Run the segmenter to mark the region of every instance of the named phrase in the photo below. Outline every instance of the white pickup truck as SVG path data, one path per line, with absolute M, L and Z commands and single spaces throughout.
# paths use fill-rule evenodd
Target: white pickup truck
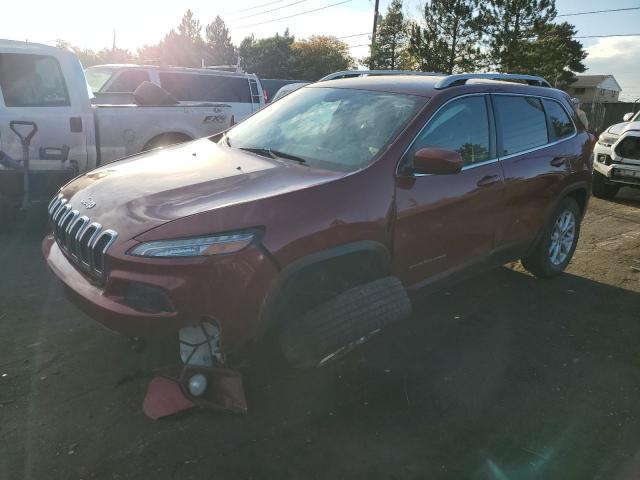
M 114 105 L 95 104 L 92 92 L 88 89 L 82 66 L 73 52 L 38 44 L 0 39 L 0 218 L 23 200 L 25 190 L 54 189 L 68 179 L 116 159 L 156 147 L 215 134 L 228 128 L 232 121 L 232 108 L 224 103 L 178 102 L 157 86 L 151 85 L 151 97 L 145 90 L 145 99 L 134 104 Z M 149 102 L 154 95 L 161 100 L 157 103 Z
M 593 178 L 593 194 L 597 197 L 607 199 L 613 198 L 623 186 L 640 188 L 640 112 L 634 113 L 629 113 L 624 116 L 623 122 L 611 126 L 601 134 L 594 149 Z

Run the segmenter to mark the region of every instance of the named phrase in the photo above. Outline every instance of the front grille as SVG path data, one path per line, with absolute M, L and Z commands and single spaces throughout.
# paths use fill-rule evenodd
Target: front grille
M 117 238 L 117 232 L 110 229 L 104 229 L 98 222 L 92 222 L 90 218 L 85 215 L 81 215 L 62 195 L 58 195 L 49 203 L 48 212 L 53 234 L 58 246 L 66 253 L 68 258 L 80 268 L 94 277 L 102 278 L 104 269 L 104 257 L 107 251 Z

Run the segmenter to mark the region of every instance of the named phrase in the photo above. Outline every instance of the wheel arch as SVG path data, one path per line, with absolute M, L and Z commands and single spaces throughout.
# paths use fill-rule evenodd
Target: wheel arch
M 156 135 L 146 142 L 142 150 L 142 151 L 146 151 L 156 147 L 155 144 L 160 142 L 164 138 L 176 138 L 180 140 L 173 143 L 180 143 L 190 141 L 194 138 L 189 134 L 184 132 L 178 131 L 171 131 L 169 132 L 164 132 Z
M 309 254 L 293 261 L 281 269 L 275 284 L 267 296 L 261 312 L 261 322 L 264 326 L 265 330 L 273 326 L 277 320 L 281 300 L 286 297 L 289 288 L 295 280 L 299 280 L 306 275 L 311 275 L 315 271 L 326 269 L 331 269 L 337 265 L 350 265 L 366 263 L 381 276 L 388 274 L 391 270 L 391 256 L 388 248 L 382 243 L 371 240 L 362 240 L 341 245 Z

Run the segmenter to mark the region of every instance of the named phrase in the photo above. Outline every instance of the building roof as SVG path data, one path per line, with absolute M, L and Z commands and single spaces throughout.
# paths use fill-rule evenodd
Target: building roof
M 621 87 L 615 79 L 613 75 L 576 75 L 577 79 L 575 82 L 570 85 L 571 87 L 584 88 L 594 87 L 598 87 L 604 82 L 609 79 L 613 81 L 617 87 L 617 91 L 623 91 Z

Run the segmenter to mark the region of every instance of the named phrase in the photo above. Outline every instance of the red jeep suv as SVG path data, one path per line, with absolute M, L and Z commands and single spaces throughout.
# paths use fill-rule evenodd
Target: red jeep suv
M 358 343 L 385 323 L 408 313 L 407 292 L 517 259 L 536 277 L 551 277 L 563 271 L 573 255 L 590 192 L 592 139 L 575 114 L 568 96 L 538 77 L 500 74 L 390 75 L 321 81 L 301 89 L 268 106 L 221 135 L 144 153 L 101 167 L 66 184 L 48 206 L 52 232 L 43 242 L 43 255 L 76 304 L 107 327 L 135 337 L 169 333 L 186 337 L 205 321 L 211 359 L 221 362 L 227 353 L 238 353 L 274 326 L 293 363 L 317 362 L 339 349 Z

